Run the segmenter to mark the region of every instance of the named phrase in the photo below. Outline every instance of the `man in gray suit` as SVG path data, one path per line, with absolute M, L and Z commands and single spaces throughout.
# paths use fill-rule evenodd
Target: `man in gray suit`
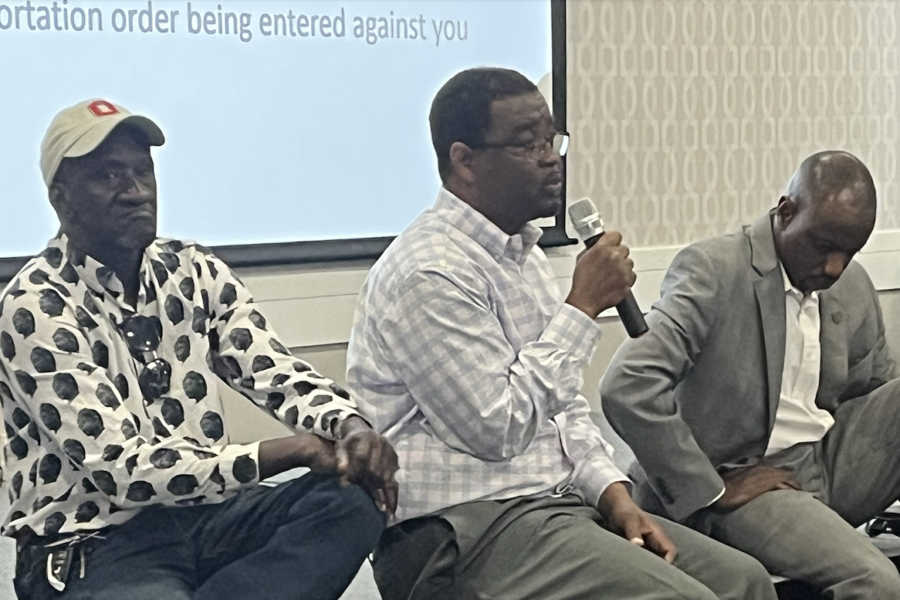
M 876 217 L 876 189 L 866 166 L 845 152 L 822 152 L 806 159 L 793 176 L 776 208 L 742 231 L 694 244 L 679 252 L 663 281 L 661 297 L 648 315 L 649 333 L 620 347 L 601 386 L 604 410 L 614 428 L 631 446 L 644 472 L 635 494 L 644 504 L 759 559 L 773 573 L 809 582 L 834 599 L 900 599 L 900 578 L 894 565 L 853 529 L 882 511 L 900 496 L 900 391 L 895 364 L 885 344 L 884 327 L 876 292 L 863 268 L 851 260 L 870 237 Z

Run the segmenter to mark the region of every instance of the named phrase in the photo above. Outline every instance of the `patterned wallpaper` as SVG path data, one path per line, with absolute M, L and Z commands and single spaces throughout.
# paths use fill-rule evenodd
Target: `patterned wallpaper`
M 879 191 L 878 229 L 900 228 L 900 136 L 897 129 L 900 116 L 900 0 L 568 0 L 569 129 L 573 136 L 568 171 L 569 198 L 592 196 L 609 226 L 622 230 L 631 247 L 682 244 L 725 232 L 752 221 L 775 203 L 790 174 L 804 157 L 820 149 L 846 149 L 858 155 L 871 169 Z

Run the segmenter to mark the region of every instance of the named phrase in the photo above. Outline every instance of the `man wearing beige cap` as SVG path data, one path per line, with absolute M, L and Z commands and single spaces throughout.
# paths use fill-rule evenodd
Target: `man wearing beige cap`
M 2 532 L 17 540 L 16 590 L 20 598 L 120 599 L 339 598 L 376 542 L 397 500 L 396 453 L 358 414 L 350 395 L 285 349 L 241 282 L 206 248 L 193 242 L 156 238 L 157 188 L 150 148 L 165 143 L 158 125 L 106 100 L 90 100 L 60 112 L 51 125 L 42 144 L 41 169 L 61 225 L 59 235 L 13 279 L 0 300 L 0 381 L 12 506 Z M 217 386 L 224 382 L 292 428 L 294 436 L 251 444 L 229 443 Z M 309 467 L 313 473 L 277 487 L 259 486 L 261 480 L 296 467 Z

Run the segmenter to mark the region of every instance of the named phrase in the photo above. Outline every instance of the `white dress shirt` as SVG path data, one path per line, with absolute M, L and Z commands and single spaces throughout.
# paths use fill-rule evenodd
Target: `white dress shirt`
M 443 188 L 434 207 L 421 215 L 389 248 L 372 268 L 360 296 L 348 350 L 348 382 L 363 414 L 392 442 L 400 459 L 400 500 L 395 522 L 436 512 L 466 502 L 517 497 L 574 488 L 594 507 L 603 491 L 614 481 L 628 481 L 611 461 L 611 450 L 590 418 L 588 403 L 579 393 L 583 373 L 599 337 L 599 327 L 584 313 L 562 302 L 549 262 L 536 244 L 542 232 L 530 224 L 512 237 Z
M 793 286 L 783 266 L 781 266 L 785 290 L 786 321 L 785 352 L 780 398 L 776 412 L 775 422 L 766 453 L 768 455 L 802 442 L 815 442 L 823 438 L 834 423 L 831 413 L 817 407 L 815 402 L 819 384 L 821 363 L 819 298 L 818 291 L 805 295 Z

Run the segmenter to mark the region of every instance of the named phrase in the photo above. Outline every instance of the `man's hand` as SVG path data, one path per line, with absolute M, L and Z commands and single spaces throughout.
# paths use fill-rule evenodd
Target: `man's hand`
M 620 482 L 616 482 L 607 487 L 601 496 L 598 505 L 598 511 L 605 516 L 612 531 L 620 535 L 636 545 L 644 547 L 661 557 L 669 563 L 673 563 L 676 555 L 676 548 L 655 519 L 638 507 L 632 499 L 625 485 Z
M 741 507 L 762 494 L 770 491 L 791 489 L 800 490 L 800 485 L 793 474 L 785 470 L 767 466 L 755 466 L 730 471 L 722 476 L 725 483 L 725 491 L 721 498 L 712 505 L 713 509 L 720 512 L 730 512 Z
M 604 234 L 595 245 L 580 255 L 574 270 L 572 288 L 565 302 L 585 312 L 590 318 L 596 318 L 603 310 L 615 306 L 621 301 L 636 279 L 633 269 L 633 262 L 629 257 L 629 248 L 621 244 L 622 236 L 619 232 L 611 231 Z
M 361 418 L 352 415 L 340 425 L 339 440 L 336 445 L 337 469 L 344 482 L 358 485 L 370 495 L 381 512 L 392 515 L 396 511 L 398 499 L 398 485 L 394 477 L 399 467 L 397 454 L 385 438 L 378 434 Z

